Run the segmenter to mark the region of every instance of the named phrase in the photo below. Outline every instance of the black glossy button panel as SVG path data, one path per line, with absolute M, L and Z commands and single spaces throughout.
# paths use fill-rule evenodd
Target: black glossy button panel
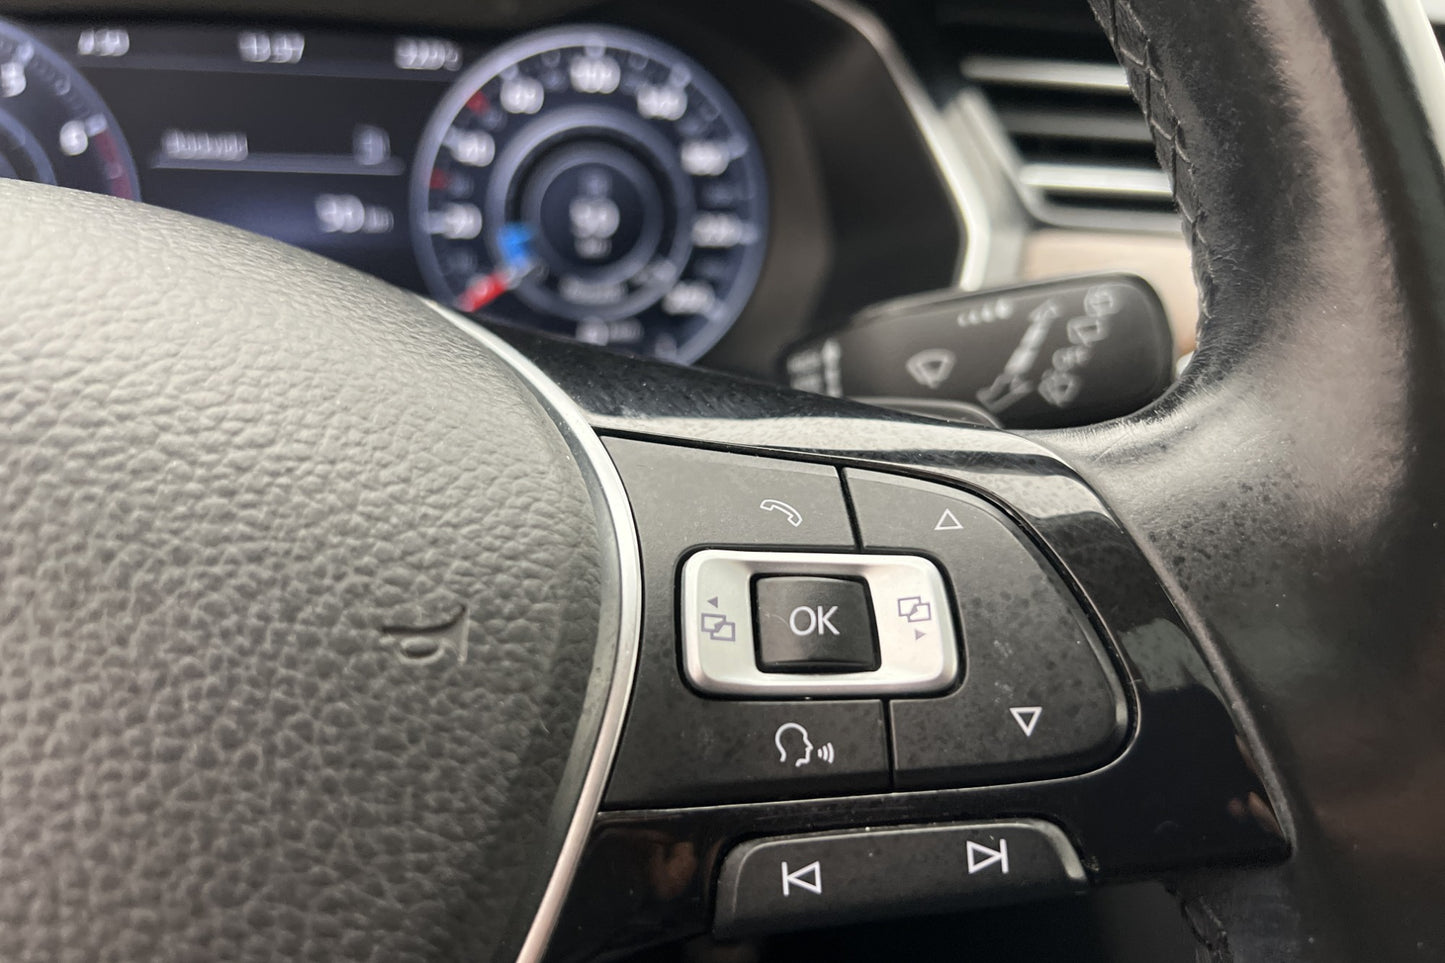
M 803 576 L 760 577 L 753 582 L 758 667 L 764 671 L 790 673 L 826 673 L 876 670 L 879 666 L 875 627 L 866 583 L 851 579 Z
M 848 470 L 846 479 L 866 548 L 924 552 L 941 564 L 952 584 L 965 643 L 967 670 L 962 686 L 940 698 L 897 699 L 890 703 L 896 788 L 950 787 L 1043 778 L 1083 772 L 1106 763 L 1120 749 L 1128 716 L 1121 688 L 1094 628 L 1057 573 L 1015 525 L 982 500 L 947 487 L 871 472 Z
M 721 870 L 714 924 L 714 935 L 726 938 L 899 915 L 910 915 L 1051 897 L 1077 890 L 1086 883 L 1082 867 L 1070 844 L 1055 826 L 1037 819 L 858 831 L 761 839 L 742 843 L 728 854 Z
M 701 546 L 723 545 L 855 552 L 856 548 L 838 472 L 825 466 L 620 439 L 605 440 L 631 498 L 644 564 L 644 630 L 632 703 L 603 805 L 613 809 L 798 798 L 887 791 L 890 781 L 884 709 L 879 699 L 821 701 L 776 699 L 746 701 L 705 696 L 685 683 L 680 658 L 678 614 L 678 564 Z
M 611 438 L 607 442 L 632 500 L 644 561 L 644 635 L 632 705 L 604 803 L 610 809 L 790 799 L 1034 780 L 1089 771 L 1115 756 L 1126 733 L 1127 707 L 1111 662 L 1089 619 L 1053 567 L 1012 522 L 982 500 L 947 487 L 874 472 L 847 470 L 852 521 L 839 472 L 827 466 Z M 891 646 L 951 656 L 943 670 L 927 673 L 928 684 L 887 685 Z M 923 572 L 937 584 L 926 592 L 884 578 L 895 569 Z M 864 550 L 852 539 L 856 520 Z M 903 627 L 907 639 L 886 642 Z M 724 572 L 706 575 L 704 562 Z

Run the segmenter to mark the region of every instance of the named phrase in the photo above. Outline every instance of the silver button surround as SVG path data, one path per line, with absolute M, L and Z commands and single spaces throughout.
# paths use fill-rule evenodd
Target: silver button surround
M 948 690 L 958 681 L 960 666 L 959 639 L 942 575 L 934 563 L 920 556 L 750 551 L 710 549 L 698 552 L 686 560 L 682 570 L 681 609 L 684 672 L 693 686 L 707 693 L 742 697 L 915 695 Z M 763 672 L 756 664 L 752 580 L 763 575 L 800 575 L 844 577 L 866 581 L 875 616 L 881 667 L 873 671 L 813 675 Z

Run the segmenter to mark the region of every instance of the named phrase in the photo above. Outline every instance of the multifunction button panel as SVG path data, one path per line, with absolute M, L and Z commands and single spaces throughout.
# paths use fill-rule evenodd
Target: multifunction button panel
M 959 676 L 959 645 L 942 576 L 934 563 L 919 556 L 717 550 L 704 550 L 689 557 L 682 569 L 682 613 L 683 667 L 689 681 L 703 692 L 734 696 L 845 696 L 934 693 L 952 688 Z
M 727 938 L 1061 896 L 1100 880 L 1131 878 L 1289 849 L 1264 802 L 1267 791 L 1181 622 L 1102 506 L 1078 495 L 1076 478 L 1045 479 L 1029 457 L 1012 457 L 966 477 L 1015 494 L 1011 504 L 948 484 L 946 469 L 904 468 L 913 474 L 618 438 L 605 439 L 630 498 L 643 560 L 643 632 L 632 697 L 590 852 L 581 873 L 615 898 L 575 913 L 623 919 L 608 946 L 711 930 Z M 1130 737 L 1131 703 L 1151 727 Z
M 980 498 L 946 486 L 878 472 L 614 438 L 606 440 L 632 501 L 644 562 L 644 635 L 633 698 L 604 805 L 616 809 L 763 801 L 994 784 L 1065 776 L 1100 767 L 1120 751 L 1128 723 L 1124 693 L 1092 620 L 1052 565 L 1016 524 Z

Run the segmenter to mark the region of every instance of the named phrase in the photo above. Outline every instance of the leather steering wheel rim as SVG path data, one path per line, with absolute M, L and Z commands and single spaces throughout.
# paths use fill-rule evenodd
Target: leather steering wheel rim
M 1445 457 L 1445 192 L 1438 127 L 1445 75 L 1431 29 L 1418 5 L 1337 0 L 1235 0 L 1193 4 L 1148 0 L 1091 0 L 1143 107 L 1183 216 L 1202 296 L 1200 349 L 1174 391 L 1141 416 L 1083 430 L 1035 435 L 1069 457 L 1137 536 L 1200 637 L 1244 724 L 1259 742 L 1294 855 L 1277 867 L 1190 875 L 1173 881 L 1206 958 L 1220 960 L 1411 958 L 1445 953 L 1445 831 L 1437 814 L 1445 767 L 1445 701 L 1439 699 L 1445 608 L 1440 485 Z
M 337 264 L 241 231 L 111 198 L 0 180 L 0 347 L 0 513 L 7 525 L 0 557 L 0 692 L 6 724 L 0 735 L 0 956 L 9 959 L 540 959 L 598 806 L 637 662 L 637 540 L 617 473 L 577 407 L 513 348 L 468 321 Z

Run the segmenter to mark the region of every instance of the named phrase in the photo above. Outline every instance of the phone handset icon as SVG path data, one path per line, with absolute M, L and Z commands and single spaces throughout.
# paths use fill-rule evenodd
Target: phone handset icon
M 781 512 L 789 523 L 794 527 L 800 526 L 803 520 L 802 514 L 792 506 L 785 502 L 772 498 L 763 500 L 758 507 L 764 511 L 776 511 Z

